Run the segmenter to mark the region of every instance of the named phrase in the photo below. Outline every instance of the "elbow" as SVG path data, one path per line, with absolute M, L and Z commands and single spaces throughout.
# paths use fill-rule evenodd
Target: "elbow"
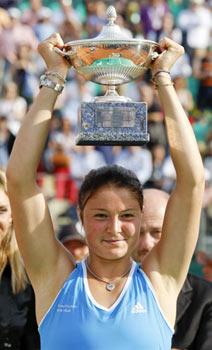
M 194 177 L 194 180 L 195 186 L 202 188 L 206 187 L 205 186 L 206 176 L 206 172 L 204 167 L 202 163 Z
M 206 176 L 205 175 L 205 171 L 203 167 L 198 173 L 193 176 L 193 178 L 190 178 L 190 183 L 191 183 L 193 187 L 198 188 L 201 190 L 202 188 L 204 191 L 205 185 L 205 180 Z
M 190 186 L 199 191 L 199 193 L 204 193 L 205 185 L 206 176 L 205 175 L 205 171 L 203 167 L 201 172 L 200 170 L 197 175 L 196 173 L 195 176 L 189 178 L 188 181 L 190 185 Z
M 199 167 L 199 168 L 194 171 L 196 172 L 189 172 L 191 171 L 186 172 L 185 170 L 184 175 L 183 177 L 181 172 L 179 175 L 179 173 L 177 174 L 176 183 L 186 189 L 186 193 L 188 191 L 194 192 L 192 191 L 194 190 L 199 192 L 199 194 L 204 193 L 205 185 L 205 172 L 204 167 Z

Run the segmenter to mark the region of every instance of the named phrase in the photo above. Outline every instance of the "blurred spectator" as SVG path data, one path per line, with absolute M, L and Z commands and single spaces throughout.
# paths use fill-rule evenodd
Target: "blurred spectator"
M 34 96 L 38 94 L 39 88 L 38 79 L 36 75 L 37 73 L 36 56 L 30 45 L 26 44 L 22 44 L 17 47 L 17 58 L 14 63 L 12 69 L 13 77 L 19 88 L 19 92 L 22 97 L 24 97 L 28 105 L 32 103 Z
M 82 25 L 79 18 L 80 16 L 77 12 L 73 7 L 73 5 L 72 1 L 63 0 L 59 0 L 60 6 L 60 8 L 54 16 L 54 12 L 53 15 L 53 19 L 54 23 L 58 26 L 59 30 L 60 33 L 65 43 L 71 40 L 74 40 L 79 39 L 82 34 Z M 61 30 L 64 29 L 66 30 Z
M 52 10 L 47 7 L 42 7 L 38 10 L 37 15 L 37 21 L 34 25 L 33 28 L 33 30 L 36 36 L 39 41 L 42 41 L 46 39 L 52 34 L 57 31 L 57 29 L 51 19 L 53 12 L 52 14 Z
M 59 32 L 64 41 L 64 43 L 66 43 L 72 40 L 76 40 L 80 39 L 81 35 L 81 28 L 80 30 L 79 26 L 74 26 L 72 21 L 68 19 L 64 19 L 64 20 L 61 24 L 59 28 Z
M 72 255 L 76 261 L 77 262 L 78 262 L 84 259 L 88 254 L 89 253 L 88 248 L 85 237 L 81 234 L 79 232 L 75 223 L 71 223 L 69 224 L 61 227 L 61 229 L 58 235 L 59 238 L 62 243 Z
M 29 0 L 29 7 L 23 11 L 22 20 L 22 22 L 31 27 L 32 27 L 37 23 L 38 19 L 38 14 L 40 10 L 42 7 L 42 0 Z
M 97 0 L 98 1 L 86 1 L 87 9 L 87 23 L 86 28 L 88 36 L 92 38 L 93 37 L 97 36 L 100 32 L 104 24 L 106 24 L 106 10 L 107 8 L 105 3 L 106 2 Z
M 151 152 L 152 152 L 153 168 L 152 173 L 150 178 L 145 185 L 145 187 L 155 188 L 160 189 L 164 188 L 164 175 L 163 168 L 165 160 L 166 154 L 165 145 L 160 144 L 156 144 L 152 147 Z
M 10 23 L 10 18 L 8 12 L 9 11 L 4 10 L 1 6 L 0 9 L 0 31 L 2 31 L 2 29 L 9 27 Z
M 210 178 L 209 180 L 212 184 L 212 120 L 209 125 L 210 125 L 210 128 L 207 134 L 206 143 L 206 150 L 204 160 L 204 164 L 206 168 L 207 168 L 210 173 Z
M 114 164 L 117 164 L 133 171 L 134 171 L 137 176 L 143 185 L 144 184 L 148 181 L 151 176 L 152 172 L 152 158 L 151 153 L 148 149 L 139 147 L 140 146 L 135 146 L 123 147 L 115 146 L 113 151 L 114 155 Z
M 181 11 L 178 18 L 178 24 L 179 28 L 183 31 L 184 35 L 184 40 L 183 44 L 185 48 L 190 54 L 191 60 L 193 55 L 201 57 L 204 57 L 206 50 L 210 44 L 210 36 L 212 25 L 212 19 L 210 10 L 206 6 L 205 0 L 189 0 L 189 8 Z
M 148 120 L 149 120 L 148 126 L 150 137 L 150 139 L 148 147 L 151 151 L 152 149 L 152 147 L 159 144 L 164 146 L 164 148 L 167 144 L 167 139 L 165 129 L 164 122 L 162 114 L 160 114 L 152 113 Z
M 0 169 L 5 170 L 6 170 L 7 165 L 10 153 L 11 153 L 12 147 L 15 140 L 15 136 L 12 134 L 8 128 L 8 121 L 5 115 L 0 115 Z
M 17 48 L 21 45 L 26 44 L 33 48 L 31 49 L 36 49 L 38 43 L 32 29 L 27 25 L 21 23 L 21 11 L 17 8 L 9 8 L 8 12 L 10 20 L 6 27 L 1 30 L 0 35 L 0 56 L 6 59 L 9 63 L 13 64 L 15 62 L 17 53 Z
M 158 41 L 159 35 L 161 31 L 163 23 L 163 19 L 165 15 L 169 10 L 167 3 L 165 0 L 150 0 L 143 5 L 143 1 L 142 3 L 140 11 L 141 12 L 141 16 L 142 26 L 145 38 L 149 39 L 154 32 L 156 41 Z
M 2 171 L 0 173 L 0 209 L 1 207 L 0 224 L 1 231 L 0 240 L 0 323 L 0 349 L 22 350 L 37 350 L 40 348 L 39 341 L 39 336 L 37 328 L 37 324 L 35 314 L 35 300 L 32 288 L 28 281 L 22 258 L 20 254 L 16 240 L 13 226 L 11 209 L 7 193 L 6 177 Z
M 198 80 L 199 78 L 199 87 L 197 99 L 197 105 L 199 109 L 203 110 L 205 109 L 212 110 L 212 48 L 208 48 L 205 55 L 202 59 L 203 60 L 195 60 L 194 71 L 194 75 Z
M 76 136 L 73 130 L 73 128 L 70 121 L 67 117 L 63 117 L 61 121 L 61 126 L 60 130 L 56 131 L 53 136 L 52 138 L 57 142 L 62 145 L 63 148 L 66 154 L 69 154 L 73 149 L 75 145 L 75 138 Z
M 129 39 L 133 37 L 133 35 L 130 29 L 127 28 L 128 26 L 124 19 L 124 17 L 120 15 L 118 15 L 116 22 L 116 23 L 121 29 L 121 33 L 122 33 L 124 37 L 129 38 Z
M 192 74 L 192 69 L 189 56 L 186 51 L 183 56 L 180 57 L 179 61 L 177 61 L 177 64 L 172 68 L 171 72 L 171 76 L 174 80 L 175 77 L 183 76 L 181 77 L 187 78 L 191 76 Z
M 172 190 L 175 184 L 176 177 L 176 173 L 174 168 L 173 163 L 169 154 L 168 154 L 164 160 L 162 168 L 163 180 L 163 184 L 161 189 L 168 193 L 170 193 Z
M 204 145 L 204 149 L 206 146 L 206 141 L 209 133 L 211 129 L 210 117 L 210 115 L 208 119 L 206 112 L 205 113 L 199 112 L 197 116 L 196 117 L 196 121 L 193 125 L 193 128 L 195 136 L 199 145 Z
M 60 97 L 61 97 L 58 102 L 57 106 L 62 109 L 62 112 L 65 117 L 70 120 L 72 127 L 74 132 L 76 132 L 78 125 L 77 126 L 80 104 L 82 101 L 87 102 L 91 101 L 95 93 L 95 84 L 88 82 L 81 76 L 77 74 L 71 80 L 67 82 L 66 88 L 64 92 Z
M 146 102 L 147 106 L 148 116 L 149 127 L 150 139 L 149 147 L 147 147 L 151 149 L 152 145 L 159 143 L 162 144 L 166 144 L 167 142 L 164 125 L 163 116 L 160 105 L 159 104 L 158 98 L 156 94 L 156 90 L 149 84 L 143 82 L 143 83 L 140 84 L 139 89 L 140 96 L 139 100 Z
M 176 42 L 180 44 L 182 43 L 182 31 L 176 26 L 174 17 L 171 12 L 166 12 L 163 18 L 162 22 L 162 26 L 160 34 L 158 39 L 160 40 L 161 39 L 164 37 L 168 37 Z
M 52 166 L 53 168 L 53 172 L 56 173 L 63 171 L 66 173 L 65 169 L 66 170 L 67 168 L 67 174 L 69 168 L 70 160 L 68 156 L 65 152 L 63 147 L 62 144 L 55 142 L 51 159 Z
M 203 266 L 203 274 L 206 280 L 212 282 L 212 259 L 211 255 L 210 258 L 205 252 L 199 251 L 197 254 L 197 259 L 199 263 Z
M 0 2 L 0 6 L 5 9 L 9 9 L 11 7 L 16 7 L 20 4 L 20 0 L 1 0 Z
M 106 164 L 112 164 L 114 163 L 113 146 L 112 146 L 106 145 L 108 146 L 96 146 L 96 149 L 102 153 L 104 157 Z
M 73 178 L 77 181 L 78 187 L 79 187 L 86 174 L 92 169 L 93 169 L 106 165 L 106 163 L 103 156 L 101 152 L 95 150 L 94 146 L 76 146 L 70 155 L 71 159 L 70 172 L 71 173 Z
M 55 184 L 55 197 L 59 199 L 67 199 L 71 203 L 76 205 L 78 194 L 78 190 L 77 185 L 73 178 L 70 172 L 71 164 L 71 158 L 66 152 L 62 144 L 54 140 L 49 140 L 49 146 L 45 153 L 45 164 L 48 164 L 48 168 L 53 176 Z
M 0 109 L 1 113 L 5 115 L 7 118 L 8 122 L 8 126 L 12 132 L 16 135 L 19 128 L 22 120 L 26 113 L 27 108 L 27 104 L 25 99 L 18 94 L 18 87 L 16 83 L 12 81 L 5 83 L 3 87 L 2 95 L 0 99 Z
M 178 96 L 183 107 L 189 116 L 189 112 L 191 112 L 194 106 L 193 96 L 192 95 L 187 86 L 187 81 L 184 77 L 180 76 L 176 76 L 174 80 L 175 88 Z
M 145 82 L 141 82 L 139 85 L 138 90 L 140 96 L 138 100 L 146 102 L 147 106 L 148 114 L 148 127 L 150 135 L 150 142 L 148 143 L 148 147 L 151 151 L 152 146 L 157 145 L 155 144 L 160 144 L 165 146 L 167 144 L 167 140 L 165 130 L 162 110 L 159 104 L 158 98 L 156 94 L 156 90 L 149 84 Z
M 168 37 L 180 44 L 182 44 L 183 37 L 182 30 L 178 27 L 176 26 L 174 17 L 170 12 L 166 12 L 163 18 L 162 23 L 162 27 L 159 33 L 154 32 L 150 32 L 148 38 L 155 41 L 158 41 L 164 37 Z M 192 71 L 188 54 L 185 52 L 184 54 L 172 69 L 171 73 L 172 77 L 178 76 L 182 76 L 187 77 L 191 75 Z

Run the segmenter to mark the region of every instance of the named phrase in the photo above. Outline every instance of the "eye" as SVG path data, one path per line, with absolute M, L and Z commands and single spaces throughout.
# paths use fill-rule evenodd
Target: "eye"
M 156 231 L 152 231 L 151 234 L 154 238 L 160 238 L 161 234 L 161 230 L 154 230 Z
M 132 213 L 125 213 L 121 214 L 121 216 L 122 219 L 130 220 L 134 218 L 136 216 Z
M 105 219 L 109 216 L 105 213 L 97 213 L 93 216 L 96 218 L 102 220 L 100 219 Z

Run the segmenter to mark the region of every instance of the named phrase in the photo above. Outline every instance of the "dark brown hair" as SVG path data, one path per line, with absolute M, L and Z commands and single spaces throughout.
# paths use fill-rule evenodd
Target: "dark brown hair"
M 142 186 L 136 175 L 132 171 L 120 166 L 116 165 L 110 165 L 91 170 L 86 176 L 81 186 L 79 193 L 79 207 L 81 214 L 89 198 L 99 189 L 104 186 L 109 185 L 113 185 L 120 188 L 125 188 L 129 189 L 133 193 L 134 193 L 142 210 L 143 204 L 143 191 Z

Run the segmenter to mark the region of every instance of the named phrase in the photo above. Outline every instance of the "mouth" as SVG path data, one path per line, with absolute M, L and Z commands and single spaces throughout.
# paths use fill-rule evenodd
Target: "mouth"
M 106 239 L 108 240 L 103 240 L 103 243 L 105 243 L 109 245 L 117 245 L 122 243 L 126 241 L 125 239 Z

